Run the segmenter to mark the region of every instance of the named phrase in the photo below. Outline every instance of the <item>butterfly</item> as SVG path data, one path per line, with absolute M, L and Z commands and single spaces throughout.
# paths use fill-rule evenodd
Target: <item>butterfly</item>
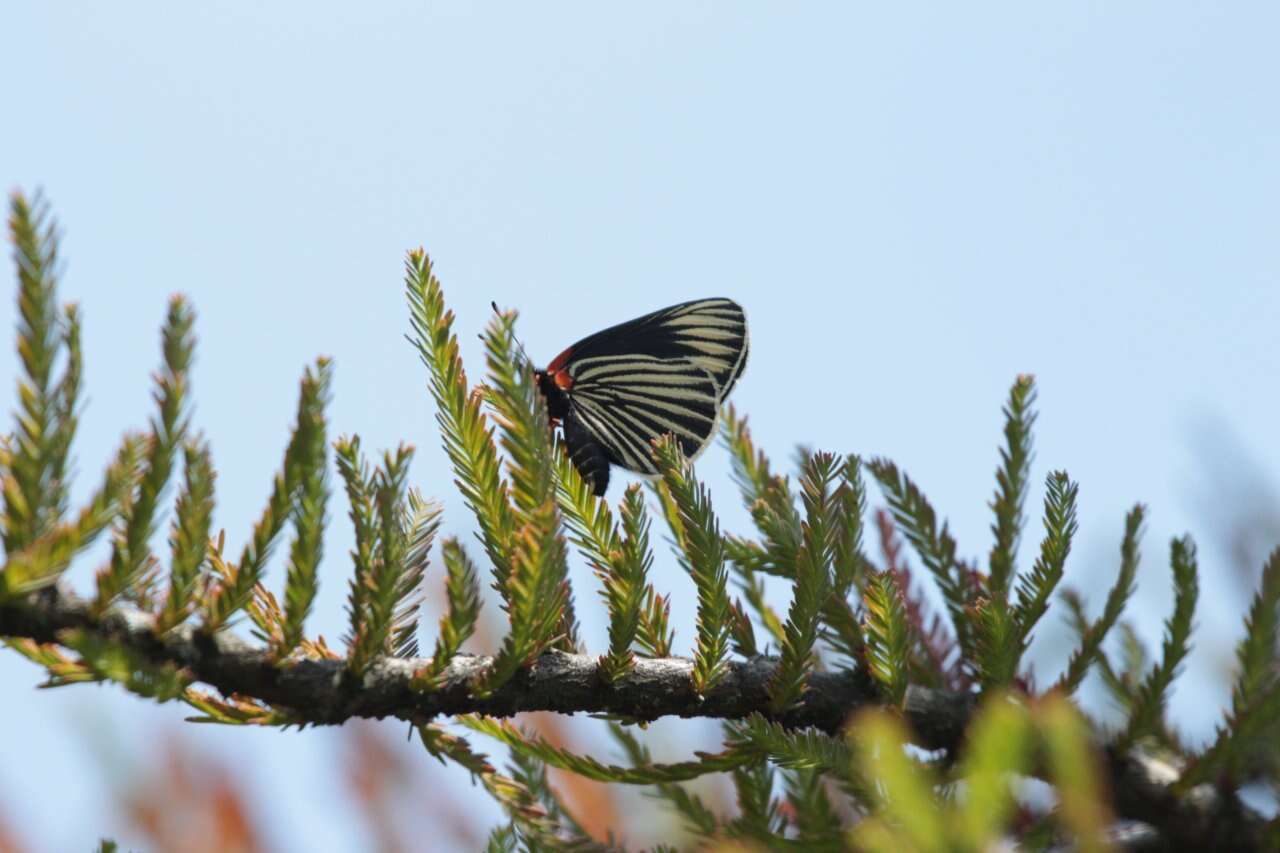
M 555 357 L 546 368 L 533 373 L 546 401 L 552 427 L 561 426 L 570 459 L 597 496 L 606 493 L 612 464 L 650 477 L 659 473 L 651 454 L 651 441 L 669 433 L 673 434 L 687 457 L 694 458 L 706 447 L 715 431 L 719 408 L 744 370 L 748 354 L 748 335 L 744 311 L 736 302 L 726 298 L 707 298 L 674 305 L 611 327 L 580 340 Z

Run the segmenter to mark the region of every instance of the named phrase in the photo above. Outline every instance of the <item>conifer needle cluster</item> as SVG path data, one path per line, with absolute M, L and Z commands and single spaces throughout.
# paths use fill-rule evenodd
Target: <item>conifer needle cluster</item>
M 336 723 L 355 715 L 408 719 L 429 755 L 464 768 L 506 812 L 488 849 L 613 849 L 627 844 L 628 827 L 609 838 L 590 838 L 547 782 L 547 768 L 649 791 L 682 827 L 670 847 L 738 843 L 752 849 L 991 850 L 1007 842 L 1100 851 L 1127 844 L 1115 821 L 1138 820 L 1154 844 L 1193 849 L 1277 849 L 1279 830 L 1238 796 L 1246 785 L 1280 791 L 1280 549 L 1268 561 L 1243 625 L 1230 704 L 1212 742 L 1201 748 L 1182 741 L 1168 699 L 1192 645 L 1200 586 L 1196 545 L 1185 535 L 1168 545 L 1173 602 L 1158 655 L 1148 657 L 1123 615 L 1135 591 L 1146 508 L 1139 504 L 1126 516 L 1111 588 L 1099 604 L 1064 586 L 1078 525 L 1079 486 L 1064 470 L 1048 473 L 1034 561 L 1020 564 L 1034 458 L 1035 382 L 1020 375 L 1010 390 L 991 503 L 993 544 L 985 560 L 966 558 L 947 523 L 913 478 L 889 459 L 804 451 L 794 478 L 776 470 L 736 409 L 723 412 L 723 439 L 754 531 L 724 532 L 708 490 L 670 436 L 652 447 L 659 475 L 652 488 L 626 487 L 616 504 L 592 494 L 554 437 L 543 400 L 515 343 L 515 312 L 497 312 L 484 334 L 487 381 L 475 384 L 463 367 L 453 315 L 427 255 L 411 251 L 404 271 L 412 344 L 422 361 L 453 479 L 476 527 L 478 544 L 438 537 L 442 506 L 411 486 L 413 449 L 404 445 L 369 459 L 357 435 L 335 439 L 327 411 L 334 366 L 320 358 L 301 378 L 296 416 L 282 462 L 266 479 L 267 502 L 236 553 L 211 525 L 216 502 L 214 450 L 193 424 L 190 370 L 196 350 L 194 309 L 175 296 L 165 318 L 148 427 L 123 438 L 83 507 L 69 505 L 70 454 L 81 410 L 81 316 L 57 300 L 59 236 L 43 200 L 12 196 L 8 227 L 17 271 L 19 372 L 14 427 L 0 445 L 0 637 L 46 673 L 51 686 L 108 681 L 155 701 L 185 702 L 203 723 L 272 726 Z M 557 746 L 507 717 L 534 709 L 605 712 L 618 754 L 605 760 Z M 671 713 L 721 718 L 723 745 L 671 763 L 655 761 L 638 724 Z M 652 517 L 656 509 L 697 603 L 696 634 L 680 643 L 669 622 L 669 591 L 655 586 Z M 1060 676 L 1040 686 L 1026 662 L 1039 629 L 1054 606 L 1075 630 L 1074 647 Z M 346 574 L 347 633 L 339 649 L 307 631 L 319 583 Z M 482 619 L 481 575 L 488 571 L 504 633 L 487 658 L 463 652 Z M 101 535 L 111 543 L 90 597 L 81 599 L 61 579 L 68 566 Z M 350 554 L 325 560 L 324 533 L 334 517 L 330 452 L 355 536 Z M 1094 673 L 1125 714 L 1120 726 L 1104 727 L 1084 714 L 1076 694 Z M 708 774 L 729 774 L 738 804 L 726 814 L 686 784 Z M 574 608 L 599 606 L 608 614 L 607 638 L 597 647 L 579 632 Z M 599 580 L 598 596 L 575 597 L 567 571 L 575 550 Z M 434 633 L 419 624 L 427 576 L 445 578 Z M 937 612 L 898 543 L 905 540 L 942 602 Z M 459 728 L 510 751 L 503 772 Z M 1051 803 L 1020 796 L 1034 778 L 1052 786 Z M 886 510 L 871 516 L 864 474 L 878 485 Z M 279 577 L 268 569 L 277 546 L 285 552 Z M 235 635 L 246 623 L 256 645 Z

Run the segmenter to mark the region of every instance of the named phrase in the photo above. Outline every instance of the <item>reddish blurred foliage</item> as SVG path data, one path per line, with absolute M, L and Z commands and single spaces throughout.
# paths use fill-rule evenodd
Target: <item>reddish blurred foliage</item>
M 971 687 L 971 677 L 959 666 L 960 660 L 955 641 L 937 613 L 930 613 L 922 588 L 914 584 L 911 569 L 900 553 L 902 549 L 892 517 L 885 508 L 876 509 L 875 517 L 880 546 L 886 571 L 892 572 L 902 593 L 908 618 L 921 650 L 927 657 L 934 670 L 944 674 L 951 689 L 962 690 Z
M 150 772 L 136 774 L 131 789 L 124 793 L 120 804 L 131 824 L 150 841 L 149 849 L 195 853 L 218 851 L 250 853 L 266 849 L 239 780 L 222 764 L 191 749 L 181 737 L 172 734 L 165 737 Z
M 476 809 L 466 807 L 465 797 L 482 795 L 473 788 L 463 788 L 461 797 L 451 784 L 440 784 L 438 777 L 445 769 L 426 755 L 416 740 L 407 741 L 395 735 L 403 729 L 393 724 L 362 721 L 344 726 L 344 746 L 342 764 L 347 782 L 370 840 L 368 849 L 389 853 L 430 848 L 468 850 L 481 849 L 487 829 L 473 819 Z
M 610 833 L 621 834 L 624 829 L 615 798 L 613 786 L 591 780 L 572 773 L 548 769 L 548 780 L 568 812 L 594 840 L 604 842 Z M 556 747 L 581 752 L 568 733 L 564 718 L 551 713 L 532 713 L 525 716 L 526 725 Z
M 356 802 L 363 813 L 377 849 L 389 853 L 406 849 L 396 825 L 393 799 L 395 790 L 404 787 L 408 781 L 409 771 L 402 759 L 377 731 L 375 726 L 357 724 L 350 727 L 346 738 L 349 761 L 344 763 L 346 782 L 356 795 Z
M 391 853 L 430 849 L 480 849 L 488 828 L 478 825 L 465 798 L 476 795 L 475 789 L 439 782 L 444 769 L 426 756 L 416 741 L 403 740 L 401 727 L 388 723 L 358 722 L 343 728 L 342 748 L 335 756 L 339 779 L 345 779 L 359 825 L 367 840 L 363 849 Z M 146 841 L 146 848 L 161 851 L 250 853 L 268 849 L 262 825 L 255 818 L 241 778 L 220 763 L 193 750 L 180 734 L 166 737 L 150 765 L 154 770 L 137 774 L 120 804 L 130 824 Z M 7 853 L 2 828 L 0 824 L 0 853 Z
M 15 832 L 8 821 L 3 811 L 0 811 L 0 853 L 23 853 L 27 849 L 19 840 Z

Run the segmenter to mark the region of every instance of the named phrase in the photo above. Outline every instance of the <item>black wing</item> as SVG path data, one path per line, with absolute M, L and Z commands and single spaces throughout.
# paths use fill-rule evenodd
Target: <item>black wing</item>
M 630 353 L 579 358 L 575 356 L 563 369 L 573 378 L 569 399 L 569 415 L 566 419 L 566 440 L 571 419 L 575 429 L 582 426 L 604 450 L 609 461 L 635 472 L 652 475 L 659 473 L 651 457 L 651 441 L 671 432 L 675 435 L 685 455 L 692 458 L 705 448 L 715 431 L 720 400 L 719 387 L 708 371 L 690 361 Z
M 555 373 L 582 360 L 613 357 L 642 355 L 664 360 L 681 360 L 705 370 L 716 386 L 718 400 L 723 401 L 745 368 L 749 347 L 745 315 L 738 303 L 726 298 L 708 298 L 674 305 L 598 332 L 574 344 L 553 360 L 547 371 Z

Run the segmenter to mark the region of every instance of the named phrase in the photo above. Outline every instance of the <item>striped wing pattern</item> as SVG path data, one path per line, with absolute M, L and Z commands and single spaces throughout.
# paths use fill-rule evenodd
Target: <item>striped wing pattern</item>
M 745 314 L 737 303 L 727 298 L 708 298 L 674 305 L 604 330 L 579 341 L 551 362 L 548 371 L 553 372 L 573 361 L 597 357 L 643 354 L 663 359 L 682 359 L 705 369 L 717 384 L 721 401 L 727 396 L 745 366 L 749 348 Z
M 715 432 L 718 410 L 745 368 L 749 347 L 745 315 L 738 304 L 726 298 L 708 298 L 675 305 L 604 330 L 579 341 L 551 362 L 544 374 L 552 378 L 551 388 L 563 389 L 565 438 L 574 464 L 600 495 L 606 490 L 610 463 L 648 476 L 658 473 L 651 456 L 652 441 L 666 434 L 674 434 L 686 456 L 693 458 L 707 446 Z
M 569 405 L 571 417 L 588 430 L 605 449 L 610 462 L 637 472 L 651 475 L 658 473 L 651 456 L 651 441 L 669 432 L 675 435 L 686 455 L 695 456 L 705 445 L 714 432 L 720 399 L 717 386 L 710 373 L 698 365 L 682 359 L 664 359 L 641 355 L 602 356 L 576 361 L 567 368 L 574 380 Z

